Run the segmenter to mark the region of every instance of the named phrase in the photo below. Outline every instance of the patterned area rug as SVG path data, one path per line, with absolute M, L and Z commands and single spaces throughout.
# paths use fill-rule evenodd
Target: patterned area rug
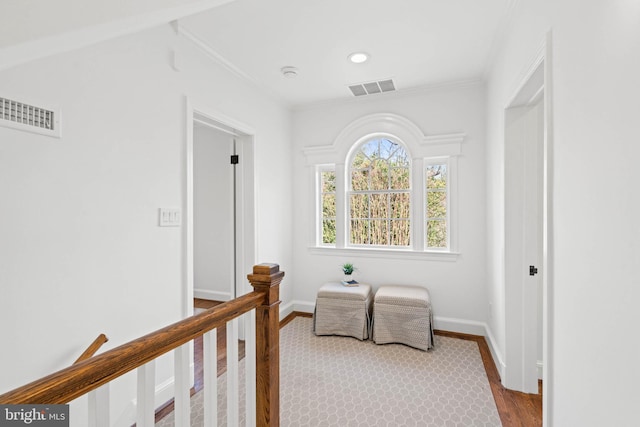
M 370 341 L 361 342 L 353 338 L 328 336 L 316 337 L 312 331 L 312 319 L 298 317 L 281 330 L 281 425 L 294 427 L 349 426 L 501 426 L 500 420 L 487 378 L 477 344 L 473 341 L 435 336 L 435 349 L 425 352 L 398 344 L 376 345 Z M 226 374 L 219 377 L 219 426 L 226 426 L 225 404 Z M 192 427 L 202 426 L 202 398 L 200 392 L 192 398 Z M 172 427 L 174 418 L 170 415 L 155 425 L 163 427 Z M 241 399 L 241 425 L 244 425 L 244 403 Z M 241 364 L 241 377 L 244 371 Z

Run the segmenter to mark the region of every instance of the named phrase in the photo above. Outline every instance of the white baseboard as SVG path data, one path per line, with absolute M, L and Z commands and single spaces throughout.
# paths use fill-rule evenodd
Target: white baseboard
M 228 292 L 224 292 L 214 291 L 202 289 L 194 289 L 194 297 L 196 298 L 217 301 L 229 301 L 231 298 L 231 294 Z
M 280 305 L 279 312 L 279 320 L 281 321 L 290 314 L 294 311 L 293 306 L 293 302 L 289 302 L 289 303 L 282 305 Z
M 453 318 L 434 316 L 434 329 L 452 332 L 484 336 L 486 331 L 486 324 L 482 322 Z
M 487 340 L 488 345 L 493 359 L 501 379 L 501 380 L 505 377 L 506 367 L 501 352 L 500 352 L 495 339 L 489 326 L 485 324 L 486 333 L 484 334 Z
M 308 313 L 313 313 L 315 309 L 315 301 L 313 302 L 301 301 L 293 301 L 294 309 L 294 311 Z
M 290 314 L 295 311 L 296 312 L 313 313 L 315 308 L 315 302 L 311 303 L 303 301 L 292 301 L 288 303 L 280 306 L 280 320 L 281 320 Z
M 544 366 L 543 361 L 537 361 L 537 367 L 538 379 L 541 380 L 543 379 L 543 368 Z

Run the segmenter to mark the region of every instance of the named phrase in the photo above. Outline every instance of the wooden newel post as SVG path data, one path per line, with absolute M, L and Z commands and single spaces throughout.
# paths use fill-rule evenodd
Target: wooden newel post
M 279 270 L 279 264 L 261 264 L 253 267 L 253 274 L 246 276 L 256 292 L 261 292 L 265 294 L 262 304 L 256 308 L 256 427 L 279 427 L 279 303 L 279 285 L 285 273 Z

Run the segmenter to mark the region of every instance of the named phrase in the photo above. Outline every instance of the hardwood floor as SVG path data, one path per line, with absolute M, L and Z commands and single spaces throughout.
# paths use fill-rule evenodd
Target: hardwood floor
M 436 330 L 435 334 L 443 336 L 475 341 L 478 345 L 490 385 L 502 423 L 503 427 L 531 427 L 542 426 L 542 382 L 539 380 L 539 393 L 535 395 L 522 393 L 507 389 L 502 386 L 498 372 L 492 357 L 487 343 L 484 337 L 475 335 L 463 334 Z
M 501 384 L 499 375 L 488 346 L 484 337 L 436 330 L 437 335 L 475 341 L 478 345 L 503 427 L 533 427 L 542 426 L 542 382 L 539 382 L 539 393 L 534 395 L 522 393 L 506 389 Z M 202 338 L 194 340 L 194 364 L 195 384 L 191 391 L 192 395 L 202 388 Z M 226 332 L 225 328 L 219 328 L 217 337 L 218 359 L 218 376 L 226 371 Z M 281 328 L 297 317 L 313 317 L 310 313 L 293 312 L 280 322 Z M 173 401 L 170 401 L 156 412 L 156 422 L 173 410 Z M 194 307 L 207 309 L 221 303 L 218 302 L 195 299 Z M 244 343 L 241 340 L 239 350 L 241 360 L 244 356 Z

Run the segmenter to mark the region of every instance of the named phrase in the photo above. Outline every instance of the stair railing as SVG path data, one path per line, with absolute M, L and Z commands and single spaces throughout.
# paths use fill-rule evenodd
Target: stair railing
M 246 276 L 254 289 L 249 293 L 146 335 L 98 355 L 81 360 L 69 367 L 0 395 L 0 404 L 64 404 L 89 393 L 89 426 L 108 425 L 108 388 L 102 387 L 131 370 L 138 369 L 138 413 L 136 423 L 138 427 L 154 426 L 154 359 L 170 351 L 175 351 L 175 414 L 176 426 L 189 426 L 189 391 L 190 387 L 188 367 L 188 343 L 196 337 L 203 336 L 205 344 L 205 360 L 211 360 L 207 356 L 207 349 L 215 351 L 215 330 L 255 308 L 255 425 L 259 427 L 279 427 L 279 285 L 284 275 L 277 264 L 261 264 L 253 267 L 253 273 Z M 205 396 L 205 425 L 217 425 L 216 396 Z M 212 378 L 216 378 L 216 366 L 212 368 L 205 362 L 205 392 Z

